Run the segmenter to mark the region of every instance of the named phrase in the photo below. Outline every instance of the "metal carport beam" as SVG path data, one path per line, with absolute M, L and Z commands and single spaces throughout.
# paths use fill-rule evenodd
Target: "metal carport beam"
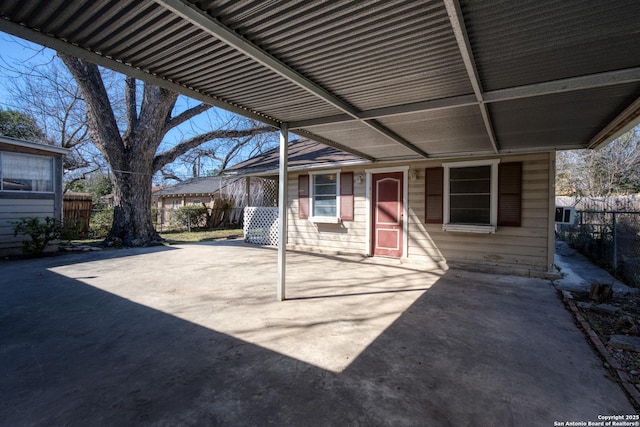
M 444 0 L 448 15 L 463 61 L 477 100 L 486 130 L 495 153 L 499 152 L 495 134 L 487 106 L 484 103 L 481 84 L 475 64 L 460 6 L 458 0 Z
M 598 149 L 617 138 L 637 125 L 640 124 L 640 98 L 638 98 L 591 139 L 587 148 Z
M 351 154 L 355 155 L 372 162 L 376 162 L 376 158 L 336 142 L 308 131 L 305 129 L 299 129 L 296 133 L 301 136 L 305 136 L 313 140 L 323 144 Z
M 394 132 L 375 121 L 362 119 L 360 111 L 334 94 L 287 65 L 236 33 L 202 10 L 183 0 L 153 0 L 158 4 L 203 30 L 286 79 L 345 113 L 393 141 L 399 143 L 424 157 L 428 157 L 428 154 Z
M 481 96 L 482 102 L 477 101 L 476 95 L 463 95 L 452 97 L 362 111 L 359 116 L 363 119 L 375 119 L 445 109 L 474 105 L 495 103 L 566 92 L 577 91 L 609 86 L 640 82 L 640 67 L 636 67 L 587 75 L 506 88 L 483 92 Z M 308 128 L 330 124 L 353 121 L 353 117 L 344 114 L 307 120 L 290 122 L 290 129 Z
M 485 102 L 489 103 L 513 100 L 546 95 L 616 85 L 629 83 L 640 82 L 640 67 L 632 68 L 599 73 L 550 81 L 490 91 L 483 93 L 483 98 Z
M 422 112 L 439 110 L 479 104 L 474 95 L 462 95 L 451 97 L 424 101 L 369 110 L 362 111 L 359 116 L 364 120 L 376 119 Z M 353 121 L 352 117 L 342 113 L 341 115 L 322 117 L 314 119 L 290 122 L 290 129 L 306 128 L 344 122 Z

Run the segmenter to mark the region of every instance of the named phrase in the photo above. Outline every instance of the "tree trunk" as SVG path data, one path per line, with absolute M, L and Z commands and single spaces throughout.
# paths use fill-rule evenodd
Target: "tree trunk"
M 114 216 L 111 230 L 105 241 L 105 245 L 144 246 L 161 244 L 161 239 L 154 227 L 151 215 L 152 202 L 151 198 L 152 178 L 155 171 L 152 166 L 154 153 L 139 139 L 139 135 L 130 135 L 123 140 L 125 148 L 123 152 L 119 152 L 118 161 L 111 162 L 114 203 Z
M 114 216 L 111 230 L 105 242 L 107 245 L 142 246 L 161 244 L 161 239 L 154 227 L 151 214 L 151 189 L 153 172 L 150 164 L 137 169 L 131 173 L 114 172 L 112 176 L 114 203 Z

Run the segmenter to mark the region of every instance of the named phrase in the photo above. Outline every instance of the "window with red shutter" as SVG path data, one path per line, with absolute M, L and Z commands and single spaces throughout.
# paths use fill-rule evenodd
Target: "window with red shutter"
M 511 162 L 509 163 L 502 163 L 499 165 L 498 186 L 498 226 L 510 226 L 521 227 L 521 210 L 522 188 L 522 162 Z
M 436 167 L 434 168 L 425 168 L 425 222 L 428 223 L 441 224 L 443 221 L 443 167 Z
M 444 163 L 442 167 L 425 169 L 425 223 L 444 223 L 444 231 L 490 233 L 496 232 L 496 226 L 521 226 L 522 192 L 522 162 L 512 162 L 502 163 L 497 159 L 482 161 L 468 161 Z
M 305 219 L 309 217 L 309 175 L 300 175 L 298 178 L 298 218 Z
M 354 176 L 353 172 L 346 172 L 340 174 L 340 216 L 342 220 L 354 220 L 354 194 L 353 190 Z

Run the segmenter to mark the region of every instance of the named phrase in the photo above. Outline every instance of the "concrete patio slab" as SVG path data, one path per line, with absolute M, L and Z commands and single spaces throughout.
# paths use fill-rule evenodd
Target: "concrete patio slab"
M 554 425 L 554 421 L 598 421 L 598 416 L 634 413 L 621 389 L 609 377 L 548 281 L 459 271 L 426 270 L 396 261 L 289 253 L 287 301 L 276 302 L 276 251 L 228 241 L 205 244 L 89 253 L 34 260 L 0 262 L 0 426 L 35 425 L 279 425 L 329 426 L 334 425 Z

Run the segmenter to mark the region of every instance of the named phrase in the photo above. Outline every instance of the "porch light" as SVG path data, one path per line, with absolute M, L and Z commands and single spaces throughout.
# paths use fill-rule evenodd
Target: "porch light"
M 359 174 L 355 176 L 355 180 L 356 184 L 361 184 L 363 180 L 363 175 L 361 174 Z
M 418 171 L 415 169 L 414 169 L 411 174 L 411 179 L 412 181 L 416 181 L 418 178 Z

